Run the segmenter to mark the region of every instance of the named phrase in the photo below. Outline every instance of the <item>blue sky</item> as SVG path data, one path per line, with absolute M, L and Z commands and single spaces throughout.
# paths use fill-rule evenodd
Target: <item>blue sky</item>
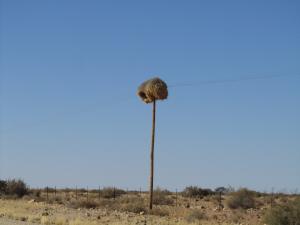
M 125 188 L 147 188 L 148 184 L 151 119 L 151 106 L 143 104 L 136 96 L 136 88 L 141 82 L 153 76 L 161 76 L 169 85 L 260 76 L 279 75 L 273 78 L 224 83 L 171 87 L 168 101 L 158 103 L 155 163 L 155 185 L 175 190 L 191 185 L 213 188 L 219 186 L 247 187 L 259 190 L 285 190 L 292 191 L 300 187 L 300 104 L 300 5 L 299 1 L 88 1 L 34 1 L 0 0 L 0 77 L 1 81 L 0 110 L 0 178 L 22 178 L 33 187 L 56 186 L 61 187 L 88 186 L 92 187 L 113 185 Z

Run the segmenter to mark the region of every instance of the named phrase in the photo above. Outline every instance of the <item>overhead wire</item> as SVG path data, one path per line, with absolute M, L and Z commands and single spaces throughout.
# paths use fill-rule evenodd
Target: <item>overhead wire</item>
M 170 88 L 185 87 L 189 87 L 205 85 L 216 84 L 229 83 L 242 82 L 254 80 L 261 80 L 272 79 L 282 77 L 284 77 L 299 76 L 300 74 L 292 74 L 286 75 L 281 74 L 277 75 L 270 75 L 256 76 L 240 77 L 228 79 L 223 79 L 207 80 L 191 82 L 187 83 L 188 82 L 182 83 L 177 83 L 169 85 L 167 86 Z M 108 104 L 103 104 L 103 103 L 99 101 L 99 105 L 102 105 L 101 110 L 101 111 L 117 105 L 126 103 L 132 99 L 132 95 L 131 97 L 122 98 L 116 101 L 112 102 Z M 69 117 L 72 114 L 78 114 L 87 113 L 93 110 L 94 111 L 96 107 L 97 112 L 99 109 L 96 105 L 95 103 L 94 105 L 90 105 L 90 108 L 78 111 L 74 111 L 71 113 L 67 113 Z M 42 120 L 37 123 L 40 123 L 47 122 L 49 120 L 45 119 L 42 119 Z M 59 115 L 60 115 L 64 116 L 64 112 L 59 112 L 54 114 Z M 11 130 L 11 128 L 8 129 Z
M 198 81 L 186 83 L 181 83 L 173 84 L 169 85 L 170 88 L 179 87 L 186 87 L 204 85 L 211 84 L 215 84 L 230 83 L 246 81 L 255 80 L 260 80 L 277 78 L 281 77 L 300 76 L 296 74 L 290 75 L 284 75 L 280 74 L 282 75 L 272 75 L 254 76 L 242 77 L 227 79 L 206 80 L 202 81 Z

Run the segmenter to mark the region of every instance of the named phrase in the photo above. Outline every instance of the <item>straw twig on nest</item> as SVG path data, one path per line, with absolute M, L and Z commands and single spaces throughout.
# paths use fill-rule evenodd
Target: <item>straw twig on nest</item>
M 165 82 L 159 78 L 155 77 L 157 78 L 153 78 L 144 82 L 139 86 L 137 94 L 145 103 L 151 103 L 155 100 L 163 100 L 167 98 L 168 96 L 168 90 L 167 86 Z

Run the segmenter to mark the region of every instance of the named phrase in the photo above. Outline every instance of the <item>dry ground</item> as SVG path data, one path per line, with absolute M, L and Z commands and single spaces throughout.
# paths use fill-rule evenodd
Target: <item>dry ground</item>
M 263 203 L 264 199 L 258 199 L 260 206 L 255 209 L 242 210 L 240 209 L 232 210 L 226 207 L 221 210 L 217 210 L 218 203 L 214 199 L 208 197 L 200 200 L 178 197 L 177 206 L 175 206 L 174 196 L 167 196 L 173 200 L 172 204 L 166 205 L 155 205 L 153 213 L 155 215 L 150 215 L 142 210 L 128 207 L 137 207 L 134 205 L 126 205 L 128 202 L 137 200 L 136 194 L 127 194 L 114 200 L 105 201 L 105 205 L 99 201 L 99 205 L 93 209 L 89 209 L 72 205 L 72 199 L 63 200 L 57 201 L 58 196 L 55 197 L 55 201 L 50 197 L 48 202 L 44 201 L 34 200 L 29 197 L 17 200 L 0 199 L 0 221 L 4 219 L 9 219 L 39 224 L 70 225 L 96 225 L 100 224 L 107 225 L 145 225 L 149 224 L 162 225 L 196 225 L 194 224 L 211 225 L 219 224 L 228 225 L 242 224 L 245 225 L 254 225 L 263 224 L 261 219 L 268 205 Z M 125 208 L 120 207 L 116 209 L 116 205 L 124 205 L 125 203 Z M 92 201 L 97 202 L 97 198 L 95 194 L 94 201 L 91 196 Z M 144 200 L 146 197 L 140 196 Z M 136 211 L 135 213 L 128 211 Z
M 4 218 L 0 218 L 0 225 L 37 225 L 32 223 L 31 223 L 27 221 L 11 220 L 13 219 Z

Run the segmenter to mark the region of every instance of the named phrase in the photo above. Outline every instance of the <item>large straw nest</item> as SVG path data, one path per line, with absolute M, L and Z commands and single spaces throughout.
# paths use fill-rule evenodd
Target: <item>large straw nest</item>
M 168 90 L 167 85 L 164 81 L 157 77 L 155 78 L 153 78 L 144 82 L 139 86 L 137 94 L 145 103 L 150 103 L 154 101 L 155 100 L 162 100 L 167 99 L 168 95 Z

